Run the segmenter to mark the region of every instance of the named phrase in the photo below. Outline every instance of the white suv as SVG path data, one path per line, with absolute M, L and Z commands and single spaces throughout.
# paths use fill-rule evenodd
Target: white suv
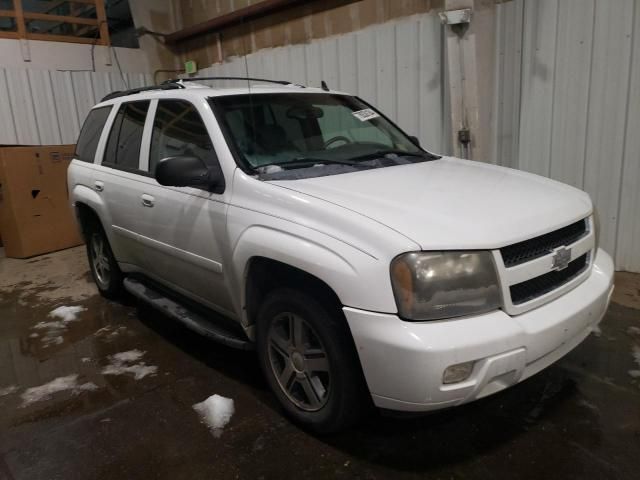
M 262 369 L 280 403 L 293 419 L 318 432 L 336 431 L 355 421 L 371 402 L 381 409 L 418 412 L 460 405 L 507 388 L 540 371 L 573 349 L 593 331 L 603 316 L 612 293 L 613 261 L 599 248 L 593 207 L 587 193 L 546 178 L 488 164 L 431 154 L 365 101 L 348 94 L 273 81 L 243 82 L 241 88 L 221 89 L 184 81 L 172 81 L 159 86 L 111 94 L 91 110 L 81 132 L 68 174 L 69 196 L 86 239 L 91 270 L 102 295 L 113 299 L 124 289 L 208 337 L 237 348 L 256 349 Z

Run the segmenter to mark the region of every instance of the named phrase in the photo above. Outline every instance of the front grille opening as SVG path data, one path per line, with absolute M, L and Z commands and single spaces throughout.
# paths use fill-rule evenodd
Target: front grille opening
M 524 241 L 505 247 L 500 250 L 504 263 L 507 268 L 521 264 L 549 254 L 555 249 L 561 246 L 568 246 L 587 234 L 586 218 L 560 229 L 529 240 Z
M 510 286 L 511 297 L 513 305 L 518 305 L 534 299 L 552 291 L 569 282 L 581 274 L 586 268 L 588 264 L 588 254 L 585 254 L 580 257 L 570 262 L 566 269 L 558 271 L 552 271 L 535 278 Z

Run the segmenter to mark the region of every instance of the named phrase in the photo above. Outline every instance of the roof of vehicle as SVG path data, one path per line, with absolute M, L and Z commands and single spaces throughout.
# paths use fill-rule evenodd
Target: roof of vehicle
M 246 80 L 226 80 L 227 82 L 234 81 L 239 86 L 229 87 L 225 86 L 213 87 L 203 83 L 190 81 L 186 82 L 177 81 L 165 84 L 120 92 L 114 92 L 94 106 L 97 107 L 109 105 L 123 101 L 132 101 L 146 99 L 167 98 L 213 97 L 246 94 L 279 93 L 315 93 L 348 95 L 346 93 L 332 90 L 326 90 L 322 88 L 311 87 L 290 83 L 260 83 L 260 80 L 252 81 L 249 88 Z

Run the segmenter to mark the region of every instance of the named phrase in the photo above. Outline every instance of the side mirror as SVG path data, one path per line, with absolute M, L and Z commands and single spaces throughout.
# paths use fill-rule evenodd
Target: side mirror
M 155 178 L 161 185 L 179 187 L 192 187 L 204 189 L 210 191 L 216 191 L 220 187 L 224 188 L 224 183 L 221 171 L 217 168 L 206 166 L 202 160 L 196 157 L 190 156 L 176 156 L 163 159 L 158 163 L 155 173 Z
M 420 141 L 418 137 L 416 136 L 409 136 L 409 138 L 416 146 L 420 147 Z

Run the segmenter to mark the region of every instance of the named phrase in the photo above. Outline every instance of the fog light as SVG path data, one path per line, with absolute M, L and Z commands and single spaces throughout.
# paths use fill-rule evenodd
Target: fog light
M 443 376 L 443 384 L 451 384 L 461 382 L 469 378 L 473 370 L 474 362 L 475 361 L 471 361 L 450 366 L 445 369 Z

